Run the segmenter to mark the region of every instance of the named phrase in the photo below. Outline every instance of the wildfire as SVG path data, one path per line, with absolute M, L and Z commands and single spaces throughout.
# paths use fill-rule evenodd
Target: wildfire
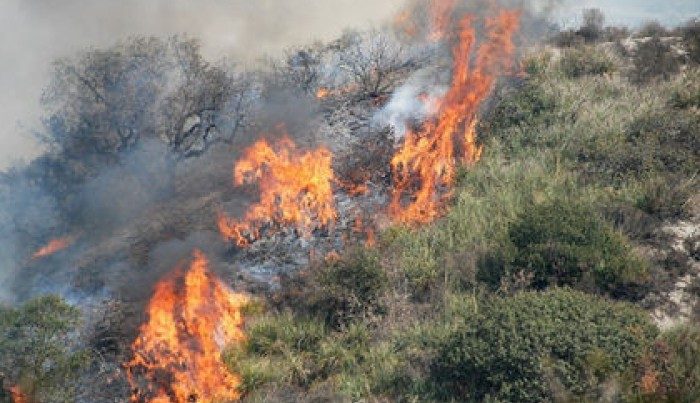
M 243 322 L 241 308 L 248 301 L 244 295 L 234 293 L 209 271 L 206 257 L 199 251 L 195 251 L 193 260 L 186 273 L 179 269 L 156 285 L 154 294 L 147 308 L 148 321 L 141 326 L 139 335 L 132 345 L 133 357 L 126 365 L 128 379 L 134 391 L 131 397 L 131 402 L 210 402 L 214 400 L 226 401 L 239 399 L 238 387 L 240 383 L 239 376 L 229 373 L 221 358 L 221 350 L 228 343 L 245 340 L 241 329 Z M 145 380 L 145 388 L 138 380 Z
M 13 403 L 27 403 L 30 401 L 27 397 L 22 391 L 19 386 L 15 385 L 8 388 Z
M 222 214 L 219 215 L 218 224 L 221 234 L 227 239 L 234 241 L 241 247 L 260 237 L 260 228 L 268 224 L 294 226 L 304 235 L 309 235 L 314 228 L 330 224 L 338 215 L 335 209 L 332 185 L 334 176 L 331 164 L 332 156 L 330 151 L 322 147 L 314 150 L 303 152 L 297 149 L 293 141 L 286 135 L 273 146 L 265 140 L 260 140 L 245 151 L 243 157 L 235 165 L 233 173 L 235 186 L 257 182 L 260 189 L 260 199 L 258 203 L 250 207 L 241 221 L 234 220 Z
M 449 29 L 451 14 L 457 0 L 432 0 L 430 10 L 430 16 L 432 23 L 431 31 L 428 38 L 430 41 L 437 42 L 445 38 Z
M 318 88 L 316 94 L 316 98 L 320 100 L 325 99 L 329 97 L 339 97 L 347 95 L 358 91 L 358 85 L 353 83 L 340 87 L 335 88 L 323 87 Z
M 510 58 L 514 50 L 512 36 L 517 29 L 519 16 L 516 11 L 504 11 L 495 17 L 486 19 L 487 31 L 486 42 L 477 49 L 474 65 L 470 62 L 476 39 L 476 34 L 469 17 L 462 18 L 458 44 L 453 48 L 453 76 L 451 88 L 437 103 L 437 116 L 424 123 L 420 130 L 407 132 L 403 145 L 391 160 L 394 185 L 389 211 L 394 220 L 407 223 L 430 222 L 439 215 L 443 201 L 447 197 L 455 176 L 457 159 L 455 149 L 461 149 L 461 160 L 469 164 L 479 160 L 482 150 L 476 143 L 476 126 L 478 109 L 482 101 L 488 96 L 499 73 L 510 66 Z M 408 204 L 404 203 L 405 198 L 409 199 Z
M 75 238 L 71 236 L 67 236 L 63 237 L 50 240 L 47 244 L 39 249 L 32 255 L 31 259 L 40 259 L 49 256 L 58 252 L 70 246 L 75 240 Z

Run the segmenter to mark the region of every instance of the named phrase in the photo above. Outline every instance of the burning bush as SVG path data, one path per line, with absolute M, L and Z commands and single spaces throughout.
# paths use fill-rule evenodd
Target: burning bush
M 139 335 L 132 345 L 134 357 L 126 365 L 127 373 L 133 392 L 132 401 L 166 402 L 210 401 L 214 399 L 236 400 L 239 396 L 238 388 L 240 381 L 238 376 L 228 372 L 221 358 L 221 352 L 228 343 L 243 341 L 241 309 L 247 301 L 246 297 L 232 292 L 208 270 L 208 262 L 201 252 L 195 251 L 194 260 L 186 272 L 179 268 L 167 278 L 158 283 L 148 307 L 148 321 L 139 328 Z

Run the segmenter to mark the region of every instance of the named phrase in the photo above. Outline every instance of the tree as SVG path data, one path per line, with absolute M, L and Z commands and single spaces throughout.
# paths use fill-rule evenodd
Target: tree
M 605 17 L 602 11 L 596 8 L 583 10 L 583 21 L 578 33 L 581 36 L 588 42 L 594 42 L 600 38 L 603 32 L 603 28 L 605 21 Z
M 365 34 L 347 32 L 339 42 L 344 44 L 339 57 L 339 67 L 347 73 L 363 95 L 371 97 L 377 97 L 389 92 L 398 81 L 403 73 L 415 66 L 415 62 L 406 53 L 399 43 L 393 40 L 385 33 L 378 31 L 371 31 Z
M 173 37 L 167 40 L 137 37 L 103 50 L 92 50 L 84 52 L 72 59 L 63 59 L 55 62 L 53 78 L 42 99 L 47 110 L 46 129 L 41 137 L 69 168 L 69 173 L 79 178 L 88 177 L 101 167 L 119 161 L 121 155 L 148 138 L 163 140 L 168 149 L 181 157 L 198 154 L 214 142 L 231 139 L 241 127 L 250 97 L 251 86 L 246 75 L 233 75 L 221 68 L 210 64 L 202 58 L 197 41 Z

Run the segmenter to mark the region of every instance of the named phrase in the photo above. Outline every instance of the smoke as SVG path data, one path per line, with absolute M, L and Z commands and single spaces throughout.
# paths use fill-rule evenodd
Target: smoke
M 435 110 L 434 100 L 440 98 L 447 89 L 443 84 L 445 79 L 439 79 L 439 75 L 430 69 L 418 71 L 409 78 L 406 83 L 396 90 L 387 104 L 374 117 L 374 122 L 381 126 L 390 126 L 398 138 L 402 137 L 412 123 L 417 123 L 434 114 Z
M 48 83 L 51 61 L 86 48 L 101 48 L 133 35 L 152 35 L 162 37 L 184 33 L 201 40 L 205 57 L 213 61 L 225 57 L 248 64 L 267 53 L 275 53 L 287 47 L 316 40 L 325 40 L 338 36 L 345 27 L 362 27 L 381 21 L 393 13 L 404 0 L 197 0 L 126 0 L 122 1 L 100 0 L 91 1 L 69 0 L 58 2 L 43 0 L 3 0 L 0 4 L 0 49 L 5 61 L 0 68 L 0 123 L 0 169 L 23 159 L 28 159 L 38 154 L 43 148 L 29 134 L 39 126 L 41 115 L 39 100 L 43 87 Z

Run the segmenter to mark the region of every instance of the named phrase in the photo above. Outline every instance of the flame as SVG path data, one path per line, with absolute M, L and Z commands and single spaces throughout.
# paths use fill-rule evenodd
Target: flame
M 24 394 L 18 385 L 13 385 L 15 386 L 11 386 L 7 389 L 9 392 L 13 403 L 28 403 L 29 401 L 28 397 Z
M 316 96 L 318 99 L 322 99 L 327 97 L 329 96 L 331 92 L 330 89 L 329 89 L 325 87 L 322 87 L 317 90 Z
M 476 126 L 478 109 L 482 101 L 488 96 L 499 73 L 510 66 L 510 58 L 514 50 L 512 36 L 518 27 L 519 14 L 514 11 L 502 11 L 498 16 L 487 19 L 486 24 L 488 32 L 486 42 L 477 49 L 473 69 L 470 62 L 477 35 L 468 16 L 462 19 L 458 43 L 453 50 L 454 63 L 452 85 L 448 92 L 438 101 L 436 117 L 426 122 L 420 130 L 407 132 L 403 145 L 391 160 L 394 185 L 389 211 L 394 220 L 405 223 L 430 222 L 439 215 L 444 199 L 449 196 L 456 171 L 455 147 L 462 148 L 462 162 L 469 164 L 477 162 L 481 156 L 482 148 L 476 144 Z M 411 199 L 406 206 L 403 201 L 406 195 Z
M 58 252 L 70 246 L 75 240 L 75 238 L 71 236 L 64 236 L 66 237 L 56 238 L 51 240 L 44 246 L 39 249 L 32 255 L 31 260 L 40 259 L 49 256 Z
M 195 250 L 193 259 L 186 273 L 179 269 L 157 284 L 152 298 L 147 308 L 148 320 L 140 328 L 139 335 L 132 344 L 133 358 L 126 365 L 128 379 L 134 391 L 131 397 L 131 402 L 202 402 L 235 400 L 239 398 L 238 388 L 240 381 L 239 376 L 229 373 L 221 359 L 221 350 L 227 343 L 244 341 L 241 308 L 248 301 L 245 296 L 231 291 L 209 271 L 206 257 L 199 251 Z M 148 383 L 144 389 L 137 379 L 143 379 Z
M 339 97 L 347 95 L 359 91 L 359 86 L 354 83 L 350 84 L 336 88 L 323 87 L 319 87 L 316 93 L 316 98 L 320 100 L 325 99 L 329 97 Z
M 451 18 L 451 14 L 455 6 L 456 0 L 432 0 L 430 8 L 430 16 L 432 23 L 431 31 L 428 37 L 429 41 L 437 42 L 445 38 L 449 29 Z
M 240 186 L 247 183 L 258 182 L 260 190 L 260 201 L 249 208 L 242 220 L 238 221 L 221 214 L 218 219 L 219 229 L 224 238 L 234 241 L 241 247 L 260 237 L 260 227 L 269 224 L 294 226 L 305 236 L 310 235 L 311 231 L 319 226 L 327 226 L 338 216 L 335 209 L 332 185 L 334 176 L 331 164 L 332 156 L 330 151 L 322 147 L 314 150 L 303 152 L 297 149 L 293 141 L 285 134 L 273 147 L 265 140 L 259 141 L 245 151 L 243 157 L 234 165 L 234 185 Z

